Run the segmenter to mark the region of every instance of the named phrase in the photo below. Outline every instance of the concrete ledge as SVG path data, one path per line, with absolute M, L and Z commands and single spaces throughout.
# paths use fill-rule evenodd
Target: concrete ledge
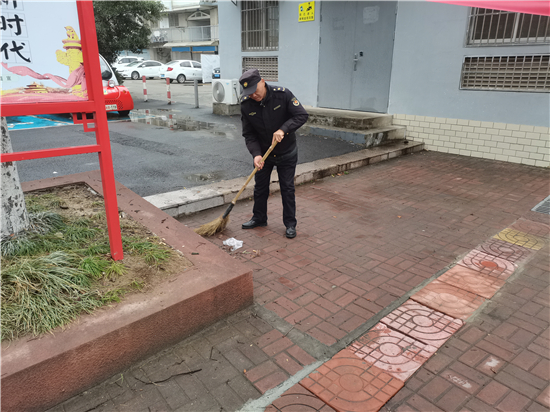
M 295 180 L 296 185 L 305 183 L 334 174 L 355 169 L 389 159 L 424 150 L 424 144 L 420 142 L 414 142 L 410 141 L 406 144 L 404 140 L 393 140 L 385 145 L 353 152 L 343 155 L 297 165 Z M 180 190 L 152 196 L 145 197 L 144 199 L 175 218 L 222 205 L 230 203 L 246 181 L 247 177 L 243 177 L 193 188 Z M 253 189 L 254 183 L 250 182 L 239 198 L 241 200 L 253 196 Z M 277 173 L 274 171 L 271 178 L 271 193 L 279 190 Z
M 101 309 L 90 315 L 85 315 L 65 330 L 56 330 L 53 335 L 46 335 L 34 340 L 28 338 L 2 343 L 1 403 L 3 411 L 43 411 L 97 384 L 137 362 L 252 304 L 253 300 L 252 272 L 218 248 L 122 185 L 117 184 L 118 206 L 124 211 L 182 253 L 194 266 L 148 292 L 134 294 L 113 307 Z M 99 170 L 93 172 L 23 183 L 25 192 L 51 187 L 83 182 L 96 191 L 102 193 Z
M 240 117 L 241 112 L 240 108 L 240 104 L 236 104 L 232 105 L 228 104 L 213 102 L 213 114 L 218 115 L 226 116 L 230 116 L 239 115 Z
M 406 128 L 402 126 L 392 126 L 373 128 L 366 130 L 347 129 L 338 127 L 306 125 L 302 127 L 303 133 L 329 137 L 335 139 L 339 139 L 362 145 L 366 148 L 376 147 L 385 143 L 391 140 L 404 139 L 406 132 Z

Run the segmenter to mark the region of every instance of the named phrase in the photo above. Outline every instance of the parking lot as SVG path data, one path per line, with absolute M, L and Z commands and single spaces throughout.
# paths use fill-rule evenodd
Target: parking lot
M 175 82 L 170 84 L 171 101 L 175 103 L 181 103 L 195 106 L 195 89 L 193 81 L 188 81 L 182 84 Z M 161 100 L 168 102 L 166 80 L 156 78 L 154 79 L 146 79 L 147 95 L 148 99 Z M 212 107 L 212 83 L 198 83 L 197 88 L 199 103 L 199 107 Z M 142 80 L 137 80 L 125 79 L 124 84 L 129 90 L 133 97 L 135 103 L 144 101 L 144 88 Z

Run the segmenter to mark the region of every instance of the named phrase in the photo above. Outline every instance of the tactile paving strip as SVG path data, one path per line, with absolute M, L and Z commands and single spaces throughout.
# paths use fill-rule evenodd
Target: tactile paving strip
M 505 283 L 505 281 L 494 277 L 484 275 L 480 272 L 457 265 L 452 268 L 439 277 L 437 280 L 483 297 L 489 300 Z
M 404 334 L 414 338 L 424 343 L 438 348 L 446 342 L 464 323 L 462 320 L 457 319 L 435 310 L 409 299 L 402 305 L 393 311 L 381 320 L 382 323 Z
M 524 247 L 529 249 L 538 250 L 542 249 L 546 243 L 544 239 L 538 236 L 526 233 L 511 229 L 504 229 L 492 238 L 497 239 L 516 245 Z
M 511 229 L 517 230 L 525 233 L 535 235 L 535 236 L 546 237 L 550 236 L 550 226 L 542 223 L 536 222 L 522 218 L 521 218 L 508 227 Z
M 377 411 L 404 386 L 403 382 L 380 369 L 367 363 L 356 356 L 353 352 L 346 348 L 341 351 L 311 374 L 300 382 L 300 384 L 338 411 L 363 412 Z
M 390 328 L 382 323 L 378 323 L 368 332 L 348 347 L 356 356 L 381 369 L 404 382 L 427 360 L 437 351 L 437 348 L 414 339 Z
M 484 302 L 483 298 L 475 294 L 448 284 L 435 280 L 427 285 L 410 298 L 424 305 L 458 319 L 467 319 Z
M 534 253 L 532 250 L 516 245 L 500 240 L 492 238 L 475 248 L 487 254 L 504 259 L 517 264 L 526 260 Z
M 284 393 L 269 406 L 265 410 L 265 412 L 337 412 L 332 408 L 323 401 L 299 384 L 296 384 Z
M 462 260 L 456 264 L 477 271 L 484 275 L 494 277 L 504 281 L 516 270 L 517 265 L 509 261 L 480 251 L 476 249 L 474 249 L 465 256 Z

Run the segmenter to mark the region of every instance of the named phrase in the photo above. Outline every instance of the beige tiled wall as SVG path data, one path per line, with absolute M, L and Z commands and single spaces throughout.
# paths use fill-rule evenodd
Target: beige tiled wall
M 424 142 L 427 150 L 491 159 L 544 167 L 550 167 L 550 128 L 546 127 L 475 121 L 471 120 L 397 114 L 393 116 L 393 124 L 407 127 L 406 137 L 411 140 Z

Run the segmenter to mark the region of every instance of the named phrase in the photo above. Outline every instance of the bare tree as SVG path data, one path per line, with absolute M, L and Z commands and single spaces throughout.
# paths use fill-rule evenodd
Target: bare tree
M 21 232 L 29 228 L 30 224 L 23 193 L 16 165 L 12 162 L 1 162 L 1 235 L 2 239 Z M 6 118 L 2 116 L 1 121 L 1 132 L 2 136 L 1 147 L 1 153 L 12 153 L 13 151 Z

